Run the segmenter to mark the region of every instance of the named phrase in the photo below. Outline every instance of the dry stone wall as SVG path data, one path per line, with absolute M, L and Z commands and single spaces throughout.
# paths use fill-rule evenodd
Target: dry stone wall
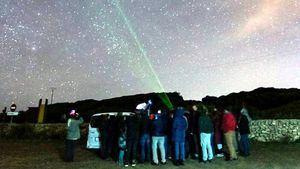
M 293 142 L 300 139 L 300 119 L 290 119 L 286 120 L 254 120 L 251 122 L 250 129 L 251 131 L 250 138 L 257 141 L 264 142 Z M 11 125 L 7 124 L 0 124 L 0 138 L 38 138 L 45 139 L 59 138 L 63 139 L 65 136 L 66 128 L 66 124 L 15 124 Z M 88 124 L 81 125 L 81 135 L 84 139 L 87 133 Z
M 299 139 L 300 137 L 300 119 L 283 119 L 281 120 L 255 120 L 251 122 L 250 131 L 251 131 L 250 138 L 262 142 L 293 142 Z

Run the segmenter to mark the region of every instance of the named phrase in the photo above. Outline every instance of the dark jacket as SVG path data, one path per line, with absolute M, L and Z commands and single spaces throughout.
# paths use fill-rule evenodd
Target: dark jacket
M 170 114 L 166 115 L 166 133 L 168 137 L 170 140 L 171 142 L 172 133 L 173 117 L 169 116 L 171 115 Z
M 139 134 L 138 125 L 138 118 L 135 116 L 129 116 L 127 117 L 126 118 L 127 134 L 126 136 L 127 140 L 134 140 L 138 139 Z
M 250 134 L 249 123 L 249 122 L 246 116 L 245 115 L 241 115 L 238 125 L 240 134 L 242 135 L 246 134 Z
M 162 114 L 156 114 L 155 113 L 154 118 L 151 122 L 151 135 L 154 136 L 165 136 L 166 134 L 166 123 L 165 118 L 163 118 Z
M 192 131 L 190 131 L 194 134 L 198 134 L 199 132 L 198 125 L 198 121 L 200 112 L 198 111 L 193 111 L 191 112 L 192 114 L 192 119 L 190 120 L 191 124 L 191 127 Z
M 181 142 L 185 141 L 185 131 L 186 131 L 188 127 L 188 123 L 187 119 L 184 115 L 184 109 L 182 108 L 178 108 L 180 109 L 177 109 L 174 115 L 174 117 L 172 129 L 172 141 L 177 142 Z
M 188 124 L 187 131 L 186 129 L 186 134 L 192 133 L 193 129 L 192 124 L 191 120 L 192 122 L 192 115 L 189 113 L 185 112 L 184 115 L 186 117 Z
M 214 140 L 216 144 L 222 144 L 222 116 L 221 112 L 217 111 L 217 113 L 216 111 L 213 117 L 214 135 Z
M 198 121 L 199 131 L 201 133 L 213 133 L 214 127 L 213 129 L 213 124 L 211 119 L 208 115 L 204 114 L 200 116 Z
M 141 114 L 141 119 L 139 121 L 139 131 L 141 135 L 146 134 L 150 134 L 150 121 L 149 117 L 146 113 L 142 113 L 144 114 Z

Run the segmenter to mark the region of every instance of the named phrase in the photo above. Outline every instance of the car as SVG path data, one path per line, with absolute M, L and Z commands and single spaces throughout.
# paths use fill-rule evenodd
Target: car
M 122 117 L 127 116 L 131 116 L 135 114 L 136 113 L 130 112 L 105 112 L 103 113 L 98 113 L 91 116 L 91 119 L 89 124 L 88 127 L 87 141 L 86 148 L 89 149 L 100 149 L 101 145 L 100 138 L 101 134 L 98 128 L 102 120 L 105 115 L 112 116 Z

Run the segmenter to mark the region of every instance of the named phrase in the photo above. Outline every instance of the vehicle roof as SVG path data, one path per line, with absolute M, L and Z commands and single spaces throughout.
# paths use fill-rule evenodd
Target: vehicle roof
M 136 113 L 130 112 L 104 112 L 100 113 L 97 113 L 93 115 L 92 116 L 92 117 L 106 115 L 115 116 L 119 115 L 126 116 L 134 115 Z

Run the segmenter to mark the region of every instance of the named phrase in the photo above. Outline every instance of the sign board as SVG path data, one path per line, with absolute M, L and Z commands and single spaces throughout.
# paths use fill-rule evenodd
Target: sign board
M 7 116 L 17 116 L 19 113 L 20 112 L 7 112 Z
M 16 104 L 13 103 L 10 108 L 11 112 L 14 112 L 15 111 L 17 107 Z

